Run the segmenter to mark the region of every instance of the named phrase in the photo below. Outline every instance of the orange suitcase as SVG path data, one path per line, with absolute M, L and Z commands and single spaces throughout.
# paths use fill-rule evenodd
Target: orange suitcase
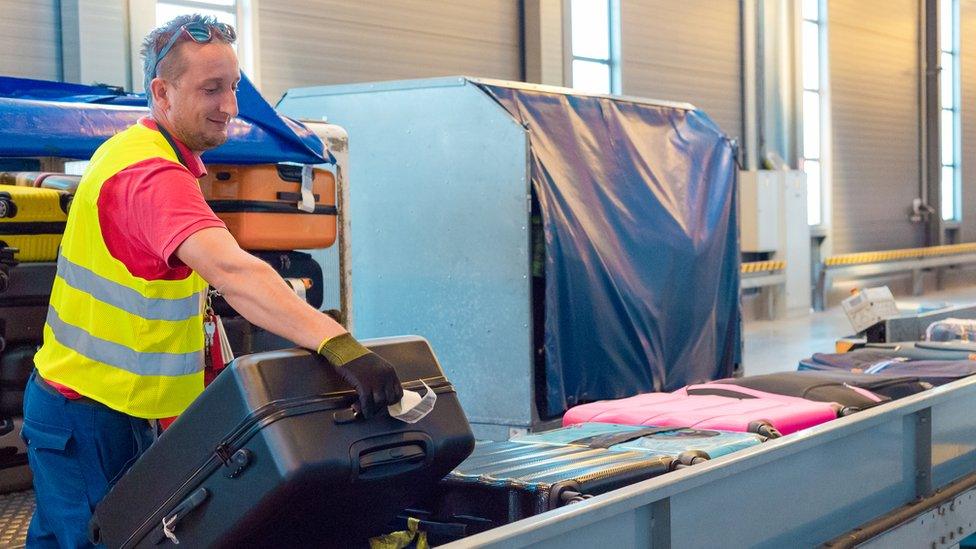
M 331 246 L 336 240 L 337 220 L 335 180 L 333 173 L 323 169 L 313 169 L 314 212 L 305 212 L 298 207 L 302 199 L 301 188 L 301 166 L 264 164 L 244 166 L 228 165 L 209 165 L 207 174 L 200 181 L 202 191 L 212 209 L 225 224 L 242 248 L 250 250 L 288 250 L 325 248 Z

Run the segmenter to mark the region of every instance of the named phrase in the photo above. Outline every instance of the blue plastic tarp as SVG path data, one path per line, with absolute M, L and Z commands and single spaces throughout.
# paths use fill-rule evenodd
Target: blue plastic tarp
M 740 334 L 739 263 L 735 202 L 737 168 L 733 144 L 702 111 L 630 101 L 482 84 L 482 88 L 529 131 L 532 184 L 541 209 L 545 241 L 545 324 L 544 331 L 546 410 L 551 417 L 580 402 L 625 397 L 644 392 L 679 389 L 682 385 L 730 376 L 738 359 Z
M 99 145 L 114 134 L 127 128 L 148 112 L 144 95 L 120 94 L 107 87 L 92 86 L 7 77 L 0 77 L 0 156 L 13 157 L 50 156 L 81 159 L 88 159 Z M 243 74 L 237 93 L 239 115 L 230 125 L 228 142 L 204 154 L 203 161 L 213 163 L 248 164 L 286 161 L 310 164 L 335 162 L 327 152 L 323 157 L 323 145 L 320 139 L 306 127 L 298 122 L 277 114 Z

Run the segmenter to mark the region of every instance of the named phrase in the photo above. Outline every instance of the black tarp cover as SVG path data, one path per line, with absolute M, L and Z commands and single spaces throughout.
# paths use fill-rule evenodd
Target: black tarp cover
M 546 414 L 553 417 L 580 402 L 624 397 L 650 391 L 675 390 L 686 384 L 730 376 L 738 359 L 740 330 L 739 263 L 735 194 L 737 169 L 733 142 L 701 111 L 629 100 L 484 84 L 480 86 L 528 130 L 532 183 L 541 208 L 545 239 L 545 337 Z

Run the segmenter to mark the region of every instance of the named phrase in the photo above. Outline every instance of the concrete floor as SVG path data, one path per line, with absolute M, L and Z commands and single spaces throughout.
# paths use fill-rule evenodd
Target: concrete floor
M 833 352 L 835 339 L 852 334 L 853 331 L 841 307 L 838 303 L 824 312 L 816 312 L 803 316 L 772 321 L 766 320 L 745 321 L 743 361 L 745 375 L 751 375 L 796 370 L 799 360 L 810 356 L 816 352 Z M 976 303 L 976 287 L 972 285 L 940 291 L 932 291 L 918 297 L 895 296 L 900 308 L 915 309 L 919 304 L 946 302 L 953 305 Z

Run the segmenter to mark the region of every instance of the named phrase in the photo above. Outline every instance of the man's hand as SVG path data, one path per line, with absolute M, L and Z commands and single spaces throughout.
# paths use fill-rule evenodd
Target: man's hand
M 365 348 L 349 334 L 346 333 L 326 340 L 318 350 L 319 354 L 326 358 L 342 378 L 353 386 L 358 393 L 360 413 L 367 419 L 382 408 L 399 402 L 403 395 L 402 387 L 394 369 L 387 361 Z

